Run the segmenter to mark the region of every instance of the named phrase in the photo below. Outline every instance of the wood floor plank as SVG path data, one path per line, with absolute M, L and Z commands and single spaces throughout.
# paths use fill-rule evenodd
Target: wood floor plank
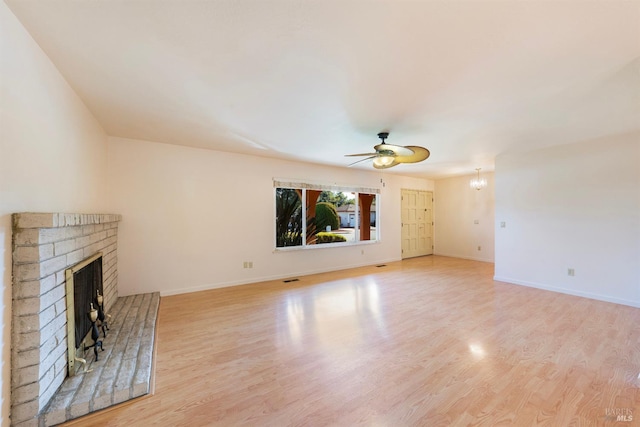
M 493 264 L 430 255 L 388 264 L 384 267 L 367 267 L 303 277 L 297 282 L 274 281 L 167 297 L 161 299 L 157 332 L 155 395 L 69 422 L 68 426 L 107 426 L 158 425 L 164 426 L 303 425 L 467 426 L 524 425 L 626 425 L 610 415 L 617 410 L 627 411 L 640 421 L 640 309 L 493 281 Z

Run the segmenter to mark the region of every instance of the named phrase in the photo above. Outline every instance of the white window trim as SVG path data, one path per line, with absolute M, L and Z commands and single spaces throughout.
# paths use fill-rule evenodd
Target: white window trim
M 381 192 L 380 188 L 365 187 L 336 184 L 321 183 L 288 179 L 283 179 L 273 178 L 274 188 L 306 189 L 327 191 L 342 192 L 353 192 L 379 195 Z

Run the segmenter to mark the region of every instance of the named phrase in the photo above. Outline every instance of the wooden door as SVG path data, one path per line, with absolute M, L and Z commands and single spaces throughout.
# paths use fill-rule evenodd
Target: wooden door
M 402 213 L 402 258 L 408 258 L 433 254 L 433 193 L 428 191 L 412 190 L 403 189 L 401 205 Z

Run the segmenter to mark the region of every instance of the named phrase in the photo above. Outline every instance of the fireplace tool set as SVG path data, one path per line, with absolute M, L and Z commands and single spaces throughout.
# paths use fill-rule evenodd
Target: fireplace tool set
M 87 314 L 92 325 L 91 328 L 91 337 L 94 343 L 86 347 L 86 349 L 90 348 L 94 348 L 95 361 L 98 361 L 98 348 L 104 352 L 103 342 L 100 338 L 100 327 L 103 333 L 103 338 L 106 338 L 108 329 L 108 320 L 111 316 L 104 313 L 104 308 L 103 304 L 104 300 L 98 289 L 95 302 L 98 308 L 94 308 L 94 304 L 90 303 L 90 310 Z

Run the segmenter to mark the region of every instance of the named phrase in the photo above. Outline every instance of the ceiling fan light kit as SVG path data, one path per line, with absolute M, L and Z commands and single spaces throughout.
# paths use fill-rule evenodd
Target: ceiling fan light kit
M 375 158 L 373 161 L 374 166 L 387 167 L 389 167 L 394 161 L 394 157 L 389 155 L 382 155 L 380 156 Z
M 373 166 L 377 169 L 384 169 L 392 167 L 402 163 L 416 163 L 427 159 L 430 154 L 429 150 L 423 147 L 417 146 L 403 146 L 388 144 L 384 141 L 388 138 L 389 132 L 380 132 L 378 135 L 382 142 L 374 146 L 375 153 L 364 153 L 345 155 L 350 157 L 361 156 L 366 156 L 366 158 L 357 161 L 349 165 L 350 166 L 368 160 L 373 160 Z

